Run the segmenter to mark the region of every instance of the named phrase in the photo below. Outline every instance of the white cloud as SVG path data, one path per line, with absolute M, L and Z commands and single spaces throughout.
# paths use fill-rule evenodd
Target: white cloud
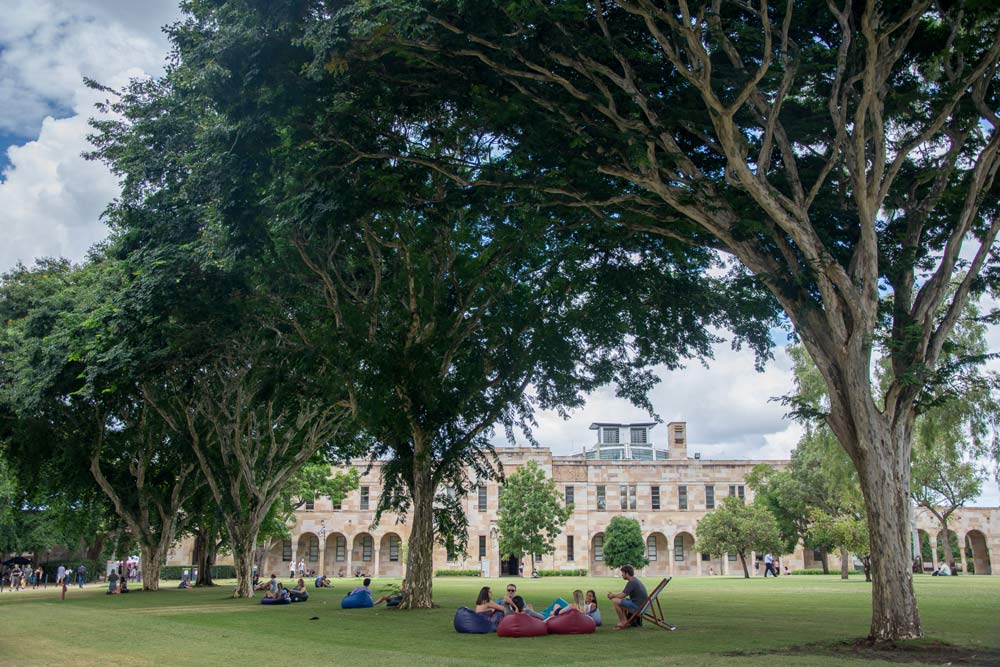
M 127 69 L 138 68 L 146 72 L 160 72 L 168 44 L 158 27 L 168 19 L 165 9 L 173 5 L 173 13 L 177 14 L 176 3 L 159 2 L 128 3 L 136 7 L 130 12 L 122 12 L 125 3 L 101 2 L 67 2 L 59 0 L 23 1 L 4 11 L 4 20 L 0 24 L 0 130 L 20 136 L 34 136 L 43 118 L 49 115 L 62 116 L 72 108 L 77 114 L 85 76 L 106 83 Z M 145 14 L 145 21 L 138 21 L 140 14 Z

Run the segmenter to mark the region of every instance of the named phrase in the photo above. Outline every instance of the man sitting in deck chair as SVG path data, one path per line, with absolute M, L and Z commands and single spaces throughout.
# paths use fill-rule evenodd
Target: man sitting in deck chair
M 626 564 L 621 567 L 621 574 L 626 583 L 622 593 L 608 593 L 608 599 L 612 600 L 619 622 L 614 629 L 623 629 L 632 624 L 627 620 L 634 612 L 638 612 L 647 599 L 647 592 L 645 586 L 635 577 L 633 566 Z

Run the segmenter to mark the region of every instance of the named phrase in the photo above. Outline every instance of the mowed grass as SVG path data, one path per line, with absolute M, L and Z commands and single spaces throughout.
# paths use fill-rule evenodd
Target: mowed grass
M 335 580 L 333 590 L 311 588 L 308 602 L 278 607 L 262 607 L 258 601 L 230 600 L 228 584 L 205 590 L 181 591 L 167 583 L 161 592 L 106 596 L 98 585 L 71 589 L 63 602 L 57 589 L 0 594 L 0 665 L 149 665 L 159 667 L 178 665 L 436 665 L 660 665 L 882 665 L 886 662 L 843 658 L 809 650 L 792 654 L 770 653 L 791 647 L 864 637 L 869 626 L 870 586 L 857 577 L 845 582 L 834 576 L 795 576 L 769 580 L 715 577 L 673 579 L 662 596 L 665 615 L 679 630 L 670 633 L 651 626 L 620 632 L 607 623 L 595 635 L 546 637 L 520 640 L 455 633 L 452 623 L 455 609 L 472 603 L 482 584 L 500 592 L 507 579 L 443 578 L 434 580 L 436 609 L 417 613 L 388 610 L 340 610 L 339 601 L 356 580 Z M 972 648 L 1000 648 L 1000 577 L 921 578 L 915 583 L 927 637 Z M 606 623 L 615 615 L 604 593 L 622 589 L 620 578 L 574 578 L 516 579 L 520 593 L 539 610 L 558 596 L 569 598 L 574 588 L 597 590 Z M 377 594 L 390 579 L 373 583 Z

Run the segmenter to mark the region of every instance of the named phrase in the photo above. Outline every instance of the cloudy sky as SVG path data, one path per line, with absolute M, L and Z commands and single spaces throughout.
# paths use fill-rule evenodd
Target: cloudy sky
M 117 193 L 116 179 L 100 164 L 85 161 L 80 154 L 87 150 L 88 120 L 98 97 L 83 85 L 84 76 L 115 88 L 134 77 L 161 75 L 168 45 L 160 27 L 179 19 L 176 0 L 5 0 L 0 36 L 0 272 L 43 256 L 61 256 L 80 261 L 90 246 L 107 234 L 99 215 Z M 707 368 L 697 363 L 679 372 L 665 373 L 653 394 L 655 408 L 664 421 L 687 421 L 689 453 L 700 452 L 706 458 L 786 458 L 800 435 L 799 428 L 783 418 L 784 408 L 769 399 L 789 393 L 792 385 L 789 360 L 779 347 L 764 373 L 756 373 L 750 353 L 733 351 L 723 343 Z M 595 435 L 586 428 L 593 421 L 644 421 L 650 417 L 607 391 L 594 394 L 567 422 L 553 414 L 539 414 L 538 440 L 558 453 L 572 453 L 592 443 Z M 1000 501 L 996 484 L 990 483 L 979 503 L 997 505 Z M 1000 350 L 1000 331 L 991 332 L 991 349 Z M 665 427 L 653 430 L 654 442 L 663 442 Z

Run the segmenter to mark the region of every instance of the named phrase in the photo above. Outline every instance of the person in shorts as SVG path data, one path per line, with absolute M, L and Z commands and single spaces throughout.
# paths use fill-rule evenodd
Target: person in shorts
M 645 586 L 635 576 L 633 566 L 627 564 L 622 566 L 621 571 L 622 578 L 627 582 L 621 593 L 608 593 L 608 599 L 612 600 L 619 622 L 614 629 L 624 629 L 630 625 L 626 621 L 630 613 L 640 610 L 641 605 L 645 602 L 648 596 Z

